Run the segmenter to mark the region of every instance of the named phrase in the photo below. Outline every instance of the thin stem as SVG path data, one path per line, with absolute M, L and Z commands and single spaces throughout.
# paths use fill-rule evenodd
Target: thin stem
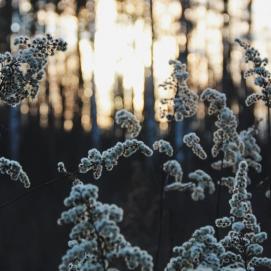
M 158 237 L 158 241 L 156 253 L 155 262 L 155 270 L 158 270 L 158 267 L 160 255 L 162 242 L 163 228 L 164 206 L 165 200 L 165 192 L 164 188 L 165 186 L 168 182 L 168 173 L 166 177 L 166 178 L 162 180 L 160 191 L 160 196 L 159 201 L 160 199 L 159 208 L 159 220 Z
M 248 261 L 246 251 L 245 242 L 243 238 L 245 236 L 242 235 L 241 239 L 241 243 L 243 248 L 243 252 L 244 251 L 242 256 L 245 264 L 245 270 L 247 271 L 247 267 Z
M 216 218 L 219 218 L 220 216 L 220 206 L 221 190 L 221 186 L 222 185 L 218 184 L 217 191 L 216 209 Z M 220 228 L 216 227 L 216 236 L 217 240 L 220 240 L 219 229 Z
M 89 221 L 93 227 L 95 236 L 96 236 L 97 241 L 98 251 L 100 257 L 99 258 L 100 261 L 104 271 L 106 270 L 106 259 L 103 247 L 104 240 L 102 236 L 100 236 L 99 232 L 96 227 L 95 224 L 95 222 L 91 213 L 91 209 L 88 200 L 85 200 L 83 201 L 86 207 L 87 217 L 88 215 Z
M 65 175 L 57 177 L 45 182 L 35 186 L 29 189 L 25 192 L 19 195 L 12 199 L 5 202 L 0 205 L 0 209 L 2 209 L 4 208 L 12 205 L 18 201 L 30 195 L 37 190 L 38 190 L 44 187 L 45 186 L 50 185 L 58 181 L 62 180 L 66 180 L 66 179 L 71 177 L 72 175 L 73 174 L 68 174 L 66 175 Z
M 219 218 L 220 216 L 220 205 L 221 195 L 222 190 L 220 182 L 222 177 L 223 177 L 224 158 L 223 152 L 222 155 L 221 170 L 220 179 L 217 184 L 217 192 L 216 209 L 216 218 Z M 216 228 L 216 236 L 217 240 L 220 240 L 219 228 L 217 226 Z M 224 140 L 224 136 L 222 136 L 222 143 Z
M 97 241 L 98 249 L 100 256 L 100 260 L 104 271 L 105 269 L 106 271 L 106 262 L 105 264 L 106 259 L 103 247 L 103 243 L 104 241 L 102 237 L 100 236 L 98 231 L 95 225 L 95 223 L 92 217 L 90 217 L 90 221 L 92 225 L 93 226 Z M 88 206 L 88 204 L 90 203 L 86 202 L 86 206 Z M 89 213 L 90 213 L 89 207 L 88 209 Z

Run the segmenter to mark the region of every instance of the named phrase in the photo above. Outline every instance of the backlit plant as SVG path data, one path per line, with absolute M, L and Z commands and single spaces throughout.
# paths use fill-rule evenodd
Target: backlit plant
M 63 201 L 67 210 L 63 211 L 58 221 L 60 225 L 71 224 L 72 228 L 69 235 L 68 248 L 59 265 L 59 271 L 102 271 L 133 270 L 152 271 L 154 267 L 152 256 L 144 250 L 129 243 L 121 233 L 119 224 L 123 219 L 123 210 L 114 204 L 106 204 L 98 201 L 98 188 L 94 184 L 82 182 L 87 173 L 91 172 L 95 180 L 100 179 L 104 170 L 111 171 L 118 165 L 120 159 L 129 157 L 138 152 L 150 158 L 154 151 L 171 158 L 161 165 L 167 180 L 162 192 L 179 191 L 191 193 L 192 200 L 197 201 L 206 199 L 208 194 L 213 194 L 218 186 L 226 186 L 231 197 L 229 201 L 230 210 L 228 216 L 215 218 L 216 229 L 222 228 L 227 230 L 223 238 L 219 239 L 213 226 L 208 225 L 195 230 L 191 238 L 180 246 L 176 246 L 173 250 L 174 255 L 166 266 L 164 271 L 253 271 L 260 267 L 271 268 L 271 258 L 262 257 L 263 243 L 268 237 L 266 232 L 262 231 L 256 217 L 253 213 L 251 201 L 252 195 L 246 190 L 250 181 L 247 170 L 252 167 L 258 174 L 261 170 L 261 158 L 260 149 L 255 138 L 256 130 L 254 126 L 238 133 L 238 119 L 227 105 L 226 94 L 208 87 L 200 96 L 201 101 L 208 104 L 208 114 L 216 117 L 211 154 L 216 160 L 221 153 L 222 158 L 212 163 L 211 167 L 221 171 L 225 168 L 231 168 L 233 176 L 222 176 L 216 184 L 209 173 L 209 169 L 197 169 L 189 173 L 183 171 L 181 163 L 172 157 L 175 151 L 169 142 L 161 138 L 153 142 L 153 150 L 142 141 L 136 139 L 141 130 L 141 124 L 133 114 L 124 109 L 117 112 L 115 116 L 115 123 L 125 130 L 127 139 L 103 151 L 93 148 L 88 151 L 87 156 L 82 158 L 75 172 L 69 172 L 62 161 L 57 164 L 58 173 L 72 181 L 70 195 Z M 38 92 L 39 84 L 43 76 L 48 57 L 66 49 L 67 44 L 63 40 L 48 35 L 31 40 L 26 37 L 20 37 L 14 40 L 18 50 L 13 54 L 8 52 L 0 55 L 0 99 L 13 107 L 26 98 L 35 98 Z M 161 101 L 167 107 L 161 114 L 173 121 L 182 121 L 186 118 L 193 117 L 197 112 L 199 96 L 189 88 L 187 81 L 189 76 L 186 65 L 176 60 L 170 60 L 174 72 L 161 86 L 174 92 L 174 96 Z M 270 73 L 264 68 L 268 60 L 260 58 L 258 51 L 246 43 L 238 40 L 239 44 L 245 49 L 246 61 L 253 62 L 253 68 L 246 72 L 245 76 L 255 75 L 255 84 L 261 87 L 262 93 L 250 95 L 245 102 L 249 105 L 261 99 L 270 108 Z M 21 182 L 26 187 L 30 186 L 29 180 L 19 163 L 2 157 L 0 161 L 0 173 L 9 175 L 11 179 Z M 200 144 L 200 137 L 194 132 L 190 132 L 180 139 L 199 159 L 206 160 L 207 153 Z M 120 260 L 126 267 L 119 266 Z

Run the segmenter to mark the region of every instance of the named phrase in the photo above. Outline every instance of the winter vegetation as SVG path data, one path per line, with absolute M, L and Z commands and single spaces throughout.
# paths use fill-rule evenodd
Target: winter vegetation
M 69 170 L 62 161 L 58 163 L 57 170 L 60 175 L 70 181 L 70 192 L 64 200 L 65 209 L 59 216 L 58 225 L 72 224 L 67 241 L 67 249 L 59 263 L 59 271 L 98 271 L 137 270 L 148 271 L 157 270 L 155 257 L 143 249 L 133 245 L 124 237 L 119 226 L 125 215 L 123 209 L 113 204 L 102 203 L 99 199 L 99 190 L 95 181 L 103 182 L 102 175 L 107 171 L 112 171 L 124 159 L 137 154 L 151 160 L 155 150 L 157 155 L 165 156 L 167 160 L 161 165 L 164 175 L 165 181 L 161 197 L 174 191 L 181 193 L 189 192 L 192 201 L 200 202 L 208 199 L 209 195 L 221 191 L 221 186 L 225 186 L 230 196 L 228 216 L 222 217 L 217 216 L 209 225 L 203 225 L 198 229 L 191 233 L 191 238 L 172 249 L 172 257 L 164 268 L 165 271 L 250 271 L 271 269 L 271 258 L 263 256 L 265 242 L 268 238 L 268 232 L 264 232 L 253 211 L 251 200 L 253 196 L 248 190 L 251 183 L 250 172 L 260 173 L 262 169 L 261 163 L 262 159 L 260 148 L 256 140 L 257 126 L 249 127 L 245 130 L 239 131 L 237 117 L 227 103 L 227 96 L 222 92 L 208 87 L 199 96 L 188 87 L 189 74 L 185 64 L 176 59 L 168 61 L 172 68 L 172 74 L 161 86 L 165 91 L 172 90 L 175 96 L 160 101 L 166 108 L 160 113 L 170 122 L 181 122 L 197 113 L 199 102 L 203 102 L 207 106 L 208 114 L 214 120 L 213 143 L 211 150 L 205 150 L 201 144 L 202 140 L 193 130 L 180 138 L 191 153 L 202 160 L 206 160 L 209 154 L 215 160 L 208 167 L 204 166 L 191 172 L 184 172 L 181 164 L 177 159 L 173 159 L 174 149 L 170 142 L 163 139 L 157 139 L 149 146 L 138 138 L 142 129 L 141 124 L 135 115 L 123 108 L 115 113 L 115 123 L 122 128 L 126 138 L 123 142 L 118 142 L 108 149 L 102 150 L 91 148 L 79 163 L 75 171 Z M 66 41 L 48 35 L 34 38 L 22 37 L 15 38 L 14 45 L 18 47 L 15 53 L 6 52 L 0 55 L 0 97 L 3 102 L 11 106 L 16 106 L 26 99 L 32 99 L 38 95 L 39 86 L 48 59 L 58 51 L 65 51 L 67 47 Z M 245 60 L 253 65 L 244 74 L 245 78 L 252 76 L 255 84 L 261 88 L 259 92 L 246 97 L 247 107 L 261 100 L 269 109 L 271 105 L 271 89 L 270 72 L 266 69 L 267 59 L 261 57 L 257 50 L 244 41 L 237 39 L 237 43 L 244 49 Z M 21 182 L 31 193 L 30 180 L 18 162 L 0 157 L 0 173 L 8 175 L 10 179 Z M 217 181 L 208 173 L 210 168 L 218 170 L 221 176 Z M 270 199 L 270 188 L 265 193 Z

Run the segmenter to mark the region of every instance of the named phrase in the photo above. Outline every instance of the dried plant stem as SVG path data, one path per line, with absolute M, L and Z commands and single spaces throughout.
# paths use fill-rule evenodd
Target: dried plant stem
M 222 159 L 220 175 L 220 179 L 217 183 L 217 192 L 216 209 L 216 218 L 219 218 L 220 216 L 220 211 L 221 195 L 222 190 L 221 186 L 220 181 L 223 176 L 224 159 L 224 156 L 222 152 Z M 216 236 L 217 240 L 220 240 L 219 228 L 217 226 L 216 228 Z M 224 141 L 223 137 L 222 139 L 222 143 Z
M 34 192 L 46 186 L 48 186 L 58 181 L 65 180 L 73 178 L 75 173 L 69 173 L 69 174 L 61 176 L 59 176 L 43 183 L 37 185 L 31 188 L 19 195 L 12 199 L 0 204 L 0 210 L 6 207 L 10 206 L 14 204 L 18 201 L 26 197 L 31 195 Z
M 247 271 L 248 261 L 248 259 L 246 251 L 245 243 L 244 239 L 244 235 L 242 235 L 241 240 L 241 242 L 243 247 L 244 253 L 243 251 L 242 258 L 243 258 L 245 267 L 244 267 L 246 271 Z
M 94 231 L 95 234 L 97 239 L 97 243 L 99 256 L 99 260 L 102 266 L 104 271 L 107 270 L 106 267 L 106 261 L 105 252 L 103 246 L 103 241 L 104 241 L 102 237 L 100 236 L 99 231 L 98 231 L 94 221 L 92 217 L 89 218 L 91 224 L 92 224 Z M 87 202 L 85 202 L 85 203 L 87 207 L 87 210 L 90 214 L 91 212 L 91 211 L 89 207 L 89 203 Z
M 219 218 L 220 216 L 220 206 L 221 190 L 221 186 L 222 185 L 218 184 L 217 189 L 217 193 L 216 208 L 216 218 Z M 219 228 L 217 226 L 216 229 L 216 236 L 217 240 L 220 240 L 219 232 Z
M 156 252 L 155 261 L 154 270 L 158 270 L 159 268 L 158 263 L 159 265 L 159 261 L 160 255 L 162 242 L 163 226 L 164 209 L 165 197 L 165 193 L 164 188 L 168 182 L 168 175 L 163 179 L 161 183 L 160 193 L 159 200 L 159 221 L 158 236 L 158 240 Z

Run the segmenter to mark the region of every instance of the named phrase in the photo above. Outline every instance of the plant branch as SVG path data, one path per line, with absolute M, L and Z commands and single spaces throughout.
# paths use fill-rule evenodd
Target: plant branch
M 18 201 L 26 197 L 31 195 L 34 192 L 44 187 L 52 184 L 58 181 L 65 180 L 68 178 L 74 177 L 74 173 L 69 173 L 71 174 L 66 174 L 62 176 L 57 177 L 45 182 L 35 186 L 29 189 L 25 192 L 17 196 L 16 197 L 1 204 L 0 205 L 0 210 L 4 208 L 12 205 Z

